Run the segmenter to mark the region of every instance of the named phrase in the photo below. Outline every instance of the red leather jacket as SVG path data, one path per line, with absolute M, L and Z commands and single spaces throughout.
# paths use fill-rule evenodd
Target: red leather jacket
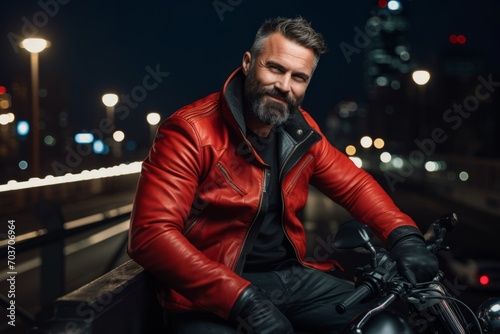
M 263 188 L 267 180 L 266 166 L 246 139 L 241 99 L 244 76 L 238 68 L 230 77 L 221 92 L 212 94 L 179 110 L 161 124 L 149 156 L 145 159 L 140 177 L 132 214 L 128 249 L 130 257 L 158 278 L 161 283 L 159 298 L 165 308 L 178 311 L 204 309 L 226 318 L 240 293 L 248 286 L 249 282 L 239 276 L 242 270 L 243 260 L 257 231 L 256 224 L 262 211 Z M 414 222 L 397 208 L 388 196 L 369 174 L 354 165 L 349 158 L 332 146 L 322 134 L 318 126 L 305 110 L 295 110 L 278 135 L 283 211 L 282 221 L 286 236 L 292 244 L 298 259 L 302 264 L 323 270 L 332 269 L 333 262 L 305 261 L 306 241 L 303 225 L 296 216 L 306 203 L 310 183 L 333 200 L 342 205 L 357 219 L 370 225 L 384 242 L 392 230 L 400 226 L 415 226 Z

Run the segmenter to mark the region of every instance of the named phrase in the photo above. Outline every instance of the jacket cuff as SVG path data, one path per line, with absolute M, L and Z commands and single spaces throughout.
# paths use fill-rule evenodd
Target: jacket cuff
M 424 237 L 419 229 L 413 226 L 401 226 L 396 228 L 392 231 L 390 233 L 386 240 L 386 243 L 389 250 L 400 240 L 408 236 L 414 236 L 418 237 L 423 241 L 424 241 Z
M 248 300 L 249 300 L 254 296 L 255 292 L 255 288 L 251 285 L 249 285 L 241 292 L 233 306 L 230 312 L 229 317 L 228 319 L 231 320 L 236 319 L 241 313 L 244 309 L 246 305 Z

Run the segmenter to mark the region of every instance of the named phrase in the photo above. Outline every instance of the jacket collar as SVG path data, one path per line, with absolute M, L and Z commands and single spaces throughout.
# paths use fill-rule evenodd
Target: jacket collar
M 245 76 L 240 67 L 234 71 L 226 81 L 222 91 L 222 112 L 224 117 L 237 132 L 241 132 L 245 138 L 246 136 L 246 129 L 243 110 L 244 110 L 243 101 L 244 101 L 243 92 Z

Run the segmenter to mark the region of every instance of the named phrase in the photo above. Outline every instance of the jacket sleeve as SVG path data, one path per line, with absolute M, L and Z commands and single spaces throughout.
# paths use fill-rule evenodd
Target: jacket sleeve
M 398 208 L 390 197 L 380 185 L 369 173 L 358 167 L 344 154 L 330 144 L 322 133 L 322 139 L 315 147 L 316 167 L 311 183 L 327 196 L 348 210 L 354 218 L 370 226 L 380 240 L 387 244 L 389 236 L 396 228 L 405 226 L 417 228 L 415 222 Z M 316 123 L 308 116 L 308 120 L 315 129 L 321 133 Z
M 131 217 L 128 251 L 131 258 L 141 265 L 169 287 L 182 295 L 199 307 L 212 312 L 226 319 L 234 303 L 239 295 L 249 283 L 224 265 L 211 260 L 191 244 L 183 234 L 184 224 L 196 194 L 198 183 L 202 174 L 202 153 L 196 134 L 191 125 L 184 120 L 177 117 L 171 117 L 160 126 L 156 139 L 148 157 L 143 163 Z

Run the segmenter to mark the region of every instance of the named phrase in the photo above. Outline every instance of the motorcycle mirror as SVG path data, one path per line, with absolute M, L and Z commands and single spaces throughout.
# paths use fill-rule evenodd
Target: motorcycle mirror
M 333 245 L 339 249 L 351 249 L 359 247 L 363 247 L 367 248 L 373 235 L 372 231 L 364 224 L 356 220 L 352 220 L 345 223 L 341 225 L 334 239 Z
M 489 332 L 496 332 L 500 330 L 500 297 L 494 297 L 487 300 L 480 305 L 477 311 L 477 315 L 485 329 Z

